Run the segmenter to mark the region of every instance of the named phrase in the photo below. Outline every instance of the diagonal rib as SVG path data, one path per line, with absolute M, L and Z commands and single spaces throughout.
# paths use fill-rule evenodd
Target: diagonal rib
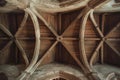
M 5 47 L 0 50 L 0 52 L 3 52 L 7 50 L 13 42 L 14 41 L 9 41 L 5 46 Z
M 65 33 L 66 32 L 72 27 L 73 27 L 74 24 L 83 16 L 88 9 L 89 8 L 84 8 L 86 9 L 83 9 L 75 19 L 71 22 L 67 28 L 62 34 L 63 36 Z
M 61 43 L 68 52 L 73 58 L 82 69 L 84 71 L 86 71 L 85 67 L 83 65 L 80 61 L 75 55 L 76 54 L 71 53 L 67 46 L 66 46 L 64 42 Z
M 88 60 L 86 55 L 85 46 L 85 35 L 86 23 L 88 19 L 90 12 L 91 14 L 92 9 L 89 9 L 84 15 L 82 19 L 82 22 L 79 34 L 80 41 L 79 42 L 79 49 L 80 51 L 83 64 L 85 65 L 89 72 L 90 70 L 91 72 L 91 69 L 89 65 Z
M 102 32 L 98 26 L 93 15 L 94 10 L 92 10 L 92 12 L 90 14 L 90 18 L 94 25 L 97 31 L 102 38 L 104 37 L 104 36 Z
M 0 29 L 6 34 L 10 37 L 13 37 L 12 33 L 7 29 L 4 25 L 0 24 Z
M 100 42 L 97 47 L 93 53 L 92 57 L 91 57 L 90 62 L 91 68 L 92 66 L 94 61 L 98 53 L 98 52 L 102 45 L 104 41 L 100 41 Z
M 111 31 L 105 36 L 106 38 L 114 31 L 119 27 L 120 27 L 120 21 L 115 27 L 114 26 L 112 30 L 111 28 Z
M 29 65 L 29 61 L 25 52 L 25 51 L 18 40 L 15 40 L 15 42 L 18 48 L 21 52 L 26 64 L 27 67 Z
M 46 26 L 56 37 L 59 36 L 53 27 L 49 24 L 48 23 L 40 14 L 41 13 L 39 13 L 34 9 L 31 10 L 34 11 L 35 15 L 36 13 L 36 17 L 37 15 L 39 19 L 43 21 Z
M 22 27 L 24 27 L 27 21 L 29 15 L 27 15 L 29 14 L 25 12 L 24 18 L 23 19 L 20 25 L 20 28 L 19 29 Z M 17 35 L 19 31 L 19 30 L 18 30 L 15 35 L 16 37 Z
M 46 53 L 44 53 L 43 57 L 40 59 L 34 67 L 33 69 L 32 67 L 32 70 L 30 72 L 32 75 L 33 73 L 38 67 L 39 66 L 40 66 L 43 60 L 50 54 L 51 54 L 50 51 L 57 45 L 58 41 L 55 41 L 52 46 L 48 49 Z
M 113 47 L 111 43 L 107 41 L 105 41 L 108 46 L 119 56 L 120 56 L 120 52 L 114 47 Z

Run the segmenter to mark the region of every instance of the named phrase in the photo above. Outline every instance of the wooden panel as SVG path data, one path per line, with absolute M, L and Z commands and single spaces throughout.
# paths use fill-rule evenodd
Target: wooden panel
M 85 41 L 85 47 L 86 53 L 88 60 L 89 61 L 92 55 L 95 50 L 97 45 L 98 45 L 99 41 Z
M 104 50 L 105 55 L 104 53 L 104 59 L 105 63 L 109 64 L 110 65 L 119 66 L 120 68 L 120 62 L 119 64 L 120 58 L 107 44 L 105 47 L 105 52 Z
M 108 38 L 107 36 L 108 42 L 104 47 L 105 48 L 104 51 L 105 58 L 105 62 L 110 64 L 120 66 L 119 62 L 120 58 L 119 53 L 120 55 L 120 48 L 119 50 L 120 45 L 119 47 L 120 41 L 120 24 L 119 26 L 120 22 L 120 17 L 119 13 L 113 13 L 106 15 L 105 26 L 105 32 L 104 30 L 105 34 L 108 34 L 109 32 Z
M 113 26 L 114 28 L 118 23 L 120 21 L 120 17 L 119 13 L 112 13 L 107 15 L 106 14 L 105 27 L 105 34 L 107 34 L 112 28 L 113 30 Z
M 57 46 L 58 46 L 58 48 L 56 53 L 56 57 L 55 60 L 56 62 L 58 62 L 58 63 L 62 63 L 62 64 L 68 64 L 68 65 L 77 65 L 78 66 L 75 60 L 72 58 L 72 56 L 69 54 L 69 52 L 63 47 L 64 46 L 59 43 Z M 71 50 L 70 51 L 72 54 L 76 55 L 77 56 L 77 53 L 73 51 L 71 52 Z M 70 48 L 67 49 L 71 49 L 71 47 L 70 44 L 66 44 L 67 47 L 70 46 Z M 60 46 L 61 46 L 61 49 L 60 49 Z M 59 50 L 60 52 L 58 52 Z M 60 50 L 59 49 L 60 49 Z M 73 49 L 72 49 L 73 50 Z M 61 51 L 60 50 L 61 50 Z M 79 55 L 78 55 L 79 56 Z
M 86 25 L 85 37 L 88 38 L 94 38 L 98 37 L 97 34 L 97 33 L 93 24 L 89 18 Z
M 78 65 L 77 64 L 73 58 L 70 54 L 70 53 L 74 55 L 79 59 L 77 60 L 81 60 L 81 54 L 80 50 L 81 48 L 79 45 L 79 34 L 81 33 L 79 33 L 81 25 L 81 18 L 77 20 L 74 24 L 71 25 L 81 11 L 79 10 L 75 10 L 77 11 L 74 11 L 66 13 L 62 13 L 52 14 L 44 13 L 40 12 L 43 17 L 49 25 L 47 27 L 40 19 L 39 21 L 40 25 L 40 29 L 41 37 L 40 39 L 41 43 L 40 54 L 39 58 L 43 58 L 42 57 L 46 52 L 51 53 L 47 56 L 47 60 L 43 60 L 43 64 L 46 64 L 52 62 L 56 62 L 66 64 Z M 35 36 L 34 27 L 32 22 L 30 18 L 28 18 L 28 19 L 25 26 L 24 27 L 20 27 L 21 22 L 23 18 L 24 13 L 9 13 L 7 16 L 9 24 L 8 27 L 7 27 L 17 40 L 19 40 L 29 59 L 30 61 L 31 59 L 34 51 L 35 41 Z M 99 34 L 95 28 L 95 27 L 90 19 L 88 19 L 86 24 L 85 35 L 85 52 L 89 62 L 90 60 L 90 59 L 98 46 L 99 43 L 102 39 Z M 9 41 L 13 41 L 13 43 L 10 47 L 10 51 L 5 52 L 9 55 L 6 60 L 11 59 L 9 60 L 10 62 L 9 63 L 20 64 L 20 63 L 24 63 L 20 50 L 19 50 L 14 41 L 14 39 L 12 39 L 4 34 L 2 30 L 0 32 L 0 49 L 2 49 Z M 105 24 L 102 25 L 102 20 L 101 15 L 104 15 L 102 14 L 94 14 L 98 26 L 103 33 L 105 35 L 104 36 L 115 27 L 118 22 L 120 22 L 120 17 L 119 13 L 112 13 L 114 14 L 109 14 L 105 16 Z M 114 50 L 104 41 L 104 50 L 102 51 L 104 54 L 104 61 L 107 63 L 118 65 L 120 65 L 118 61 L 119 59 L 120 58 L 116 55 Z M 111 33 L 106 39 L 114 40 L 115 41 L 109 41 L 115 49 L 119 52 L 120 52 L 119 46 L 120 40 L 120 27 L 119 27 Z M 47 28 L 50 26 L 55 30 L 53 31 L 56 31 L 57 36 L 53 34 L 51 30 Z M 51 51 L 47 51 L 49 50 L 56 40 L 57 42 L 58 40 L 57 46 L 53 47 Z M 96 60 L 98 61 L 99 60 L 100 62 L 100 50 L 98 50 L 98 56 Z M 114 60 L 111 61 L 111 55 Z M 4 63 L 8 63 L 8 62 L 9 61 L 4 61 Z M 105 29 L 102 31 L 101 27 Z M 8 39 L 4 40 L 2 39 L 6 38 Z M 60 37 L 61 39 L 58 38 Z M 15 60 L 12 59 L 17 59 Z M 16 37 L 15 36 L 16 33 Z

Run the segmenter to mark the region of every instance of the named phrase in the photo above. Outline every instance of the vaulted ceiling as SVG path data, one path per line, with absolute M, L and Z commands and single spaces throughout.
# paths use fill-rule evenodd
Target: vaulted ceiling
M 41 9 L 41 10 L 45 10 L 45 9 L 49 11 L 49 9 L 46 9 L 47 8 L 43 7 L 42 6 L 47 6 L 52 8 L 53 10 L 51 11 L 60 12 L 56 9 L 59 7 L 63 7 L 70 6 L 67 8 L 66 9 L 70 10 L 68 9 L 76 8 L 76 9 L 80 7 L 86 6 L 88 3 L 91 7 L 92 4 L 93 6 L 95 2 L 95 5 L 99 5 L 98 4 L 103 2 L 105 3 L 101 5 L 103 6 L 97 7 L 95 12 L 119 12 L 120 10 L 120 0 L 63 0 L 65 1 L 59 0 L 46 0 L 48 1 L 44 0 L 46 1 L 42 0 L 28 0 L 30 1 L 26 0 L 20 0 L 21 3 L 26 5 L 30 3 L 30 2 L 32 3 L 36 3 L 34 4 L 39 5 L 39 7 L 41 7 Z M 16 3 L 19 4 L 15 1 L 17 0 L 8 0 L 4 1 L 6 0 L 1 0 L 0 3 L 1 8 L 0 6 L 0 12 L 4 12 L 15 11 L 19 9 L 15 6 Z M 73 5 L 72 7 L 69 5 Z M 63 9 L 62 11 L 64 11 Z M 41 5 L 43 5 L 41 6 L 40 5 Z

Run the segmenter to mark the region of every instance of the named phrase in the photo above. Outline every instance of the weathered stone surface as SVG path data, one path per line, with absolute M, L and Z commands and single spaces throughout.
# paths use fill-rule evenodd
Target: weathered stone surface
M 48 64 L 46 65 L 45 65 L 37 69 L 33 75 L 28 79 L 31 80 L 49 80 L 49 78 L 50 78 L 60 77 L 59 73 L 60 75 L 60 72 L 64 72 L 74 76 L 80 79 L 81 80 L 87 80 L 80 70 L 76 68 L 65 65 L 59 64 Z
M 8 80 L 16 80 L 16 76 L 17 78 L 18 76 L 20 73 L 20 72 L 17 66 L 7 65 L 1 65 L 0 68 L 0 73 L 3 73 L 7 76 Z
M 96 72 L 97 72 L 101 79 L 102 80 L 106 80 L 107 76 L 111 73 L 114 72 L 115 73 L 119 73 L 120 75 L 120 68 L 108 65 L 95 65 L 94 68 Z

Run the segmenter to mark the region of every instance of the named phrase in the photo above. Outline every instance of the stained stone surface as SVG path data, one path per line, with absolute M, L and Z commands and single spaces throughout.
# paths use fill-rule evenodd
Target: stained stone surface
M 120 68 L 114 66 L 108 65 L 104 64 L 106 65 L 95 65 L 94 68 L 96 72 L 97 72 L 101 79 L 101 80 L 105 80 L 108 75 L 108 74 L 113 73 L 119 73 L 120 75 Z
M 76 68 L 65 65 L 59 64 L 49 64 L 45 65 L 37 69 L 33 75 L 31 76 L 29 80 L 51 80 L 46 77 L 49 77 L 50 78 L 51 76 L 58 77 L 60 76 L 53 76 L 59 74 L 60 71 L 73 75 L 79 78 L 81 79 L 79 80 L 87 80 L 80 70 Z
M 6 74 L 4 75 L 8 77 L 8 80 L 16 80 L 16 76 L 17 78 L 20 73 L 20 71 L 17 66 L 7 65 L 0 65 L 0 73 L 2 74 Z
M 55 78 L 59 77 L 59 73 L 62 72 L 64 72 L 74 76 L 81 79 L 82 80 L 87 80 L 87 79 L 80 69 L 79 69 L 76 67 L 68 65 L 59 64 L 55 63 L 51 63 L 51 64 L 44 65 L 38 68 L 33 74 L 33 75 L 30 76 L 29 80 L 50 80 L 50 78 L 54 78 L 57 77 Z M 8 77 L 8 80 L 16 80 L 16 79 L 20 74 L 23 69 L 24 68 L 16 66 L 10 65 L 0 65 L 0 77 L 6 80 L 7 80 Z M 120 74 L 120 68 L 109 65 L 104 64 L 106 65 L 104 65 L 98 64 L 94 66 L 94 69 L 98 74 L 101 79 L 102 80 L 106 80 L 107 76 L 111 73 L 116 73 Z M 117 78 L 117 76 L 114 76 L 113 79 L 110 80 L 118 80 L 119 80 L 120 77 L 118 75 L 118 79 Z

